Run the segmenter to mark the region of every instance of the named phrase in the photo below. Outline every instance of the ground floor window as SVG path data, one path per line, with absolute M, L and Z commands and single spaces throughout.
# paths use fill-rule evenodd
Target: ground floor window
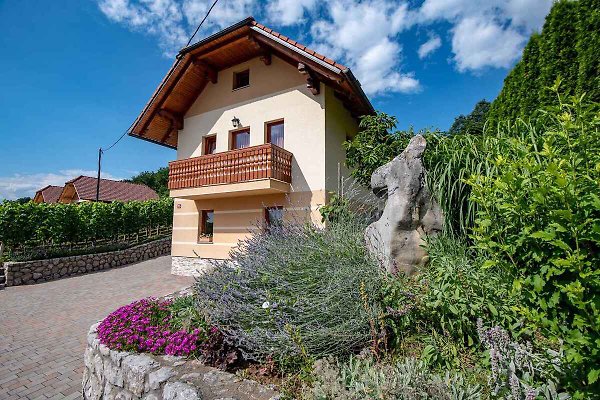
M 198 242 L 212 242 L 213 237 L 214 219 L 214 210 L 202 210 L 200 218 L 199 235 Z
M 283 221 L 283 206 L 273 206 L 265 208 L 265 219 L 267 228 L 275 226 L 280 226 Z

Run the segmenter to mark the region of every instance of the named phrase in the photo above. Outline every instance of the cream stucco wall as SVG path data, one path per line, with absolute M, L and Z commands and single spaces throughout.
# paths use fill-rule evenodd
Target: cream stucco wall
M 318 210 L 326 201 L 326 194 L 323 190 L 313 192 L 296 192 L 288 195 L 278 194 L 202 200 L 191 200 L 175 199 L 174 206 L 172 256 L 212 258 L 221 259 L 227 257 L 230 250 L 242 239 L 264 226 L 264 207 L 282 206 L 286 209 L 284 217 L 289 220 L 304 220 L 309 219 L 316 223 L 320 223 L 320 214 Z M 198 227 L 202 210 L 214 210 L 214 230 L 212 243 L 198 243 Z
M 184 129 L 179 132 L 177 158 L 182 159 L 202 155 L 202 136 L 216 134 L 217 138 L 217 152 L 227 151 L 229 147 L 230 132 L 233 128 L 231 120 L 236 116 L 244 127 L 250 127 L 250 146 L 265 144 L 265 123 L 273 120 L 284 119 L 284 148 L 293 153 L 292 180 L 292 191 L 309 191 L 323 189 L 325 185 L 325 97 L 323 91 L 317 96 L 311 94 L 302 75 L 290 65 L 274 56 L 271 65 L 265 65 L 257 58 L 228 69 L 219 72 L 217 84 L 209 84 L 198 98 L 184 118 Z M 250 69 L 250 86 L 232 91 L 233 73 L 246 69 Z
M 349 170 L 345 164 L 345 150 L 342 143 L 348 138 L 354 137 L 358 131 L 358 122 L 344 106 L 342 102 L 335 96 L 333 89 L 325 87 L 325 108 L 326 112 L 325 125 L 325 168 L 326 190 L 330 192 L 338 190 L 338 170 L 342 180 L 347 181 L 350 174 Z

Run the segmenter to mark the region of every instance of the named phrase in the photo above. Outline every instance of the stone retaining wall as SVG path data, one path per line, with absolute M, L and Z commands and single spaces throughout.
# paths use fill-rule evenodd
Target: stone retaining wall
M 113 399 L 182 400 L 224 400 L 228 399 L 245 400 L 275 400 L 279 396 L 274 390 L 255 382 L 206 366 L 198 361 L 172 356 L 158 356 L 114 351 L 99 343 L 96 324 L 89 330 L 84 358 L 85 368 L 83 378 L 83 399 L 88 400 Z
M 117 251 L 94 254 L 65 257 L 51 259 L 20 262 L 4 262 L 4 268 L 6 279 L 6 286 L 14 286 L 38 283 L 76 275 L 118 267 L 124 265 L 143 261 L 170 253 L 171 245 L 171 238 L 169 237 L 126 249 Z

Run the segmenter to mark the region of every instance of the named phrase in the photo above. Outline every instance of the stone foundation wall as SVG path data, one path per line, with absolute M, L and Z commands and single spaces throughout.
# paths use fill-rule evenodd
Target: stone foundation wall
M 200 276 L 205 273 L 210 271 L 212 268 L 211 259 L 192 257 L 172 256 L 172 265 L 171 272 L 173 275 L 188 276 Z
M 170 253 L 171 245 L 171 238 L 165 238 L 123 250 L 94 254 L 65 257 L 51 259 L 20 262 L 4 262 L 4 269 L 6 280 L 6 286 L 14 286 L 38 283 L 91 272 L 113 268 L 150 259 Z
M 223 400 L 227 399 L 248 400 L 274 400 L 280 397 L 275 391 L 258 383 L 206 366 L 198 361 L 172 356 L 158 356 L 114 351 L 99 343 L 96 323 L 89 331 L 84 358 L 85 368 L 83 378 L 83 399 L 88 400 L 112 399 L 183 400 Z

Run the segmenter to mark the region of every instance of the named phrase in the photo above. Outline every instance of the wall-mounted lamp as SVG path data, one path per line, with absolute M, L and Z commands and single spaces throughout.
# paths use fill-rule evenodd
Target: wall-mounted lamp
M 232 124 L 234 128 L 239 128 L 237 127 L 241 126 L 240 120 L 236 117 L 234 116 L 232 120 Z

